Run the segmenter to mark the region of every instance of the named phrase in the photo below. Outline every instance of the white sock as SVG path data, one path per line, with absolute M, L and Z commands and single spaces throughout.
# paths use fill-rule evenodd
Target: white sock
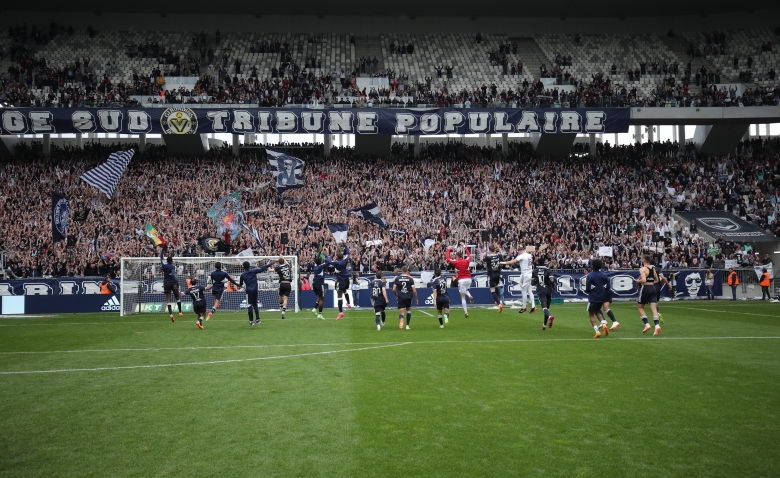
M 465 293 L 467 297 L 471 299 L 472 298 L 473 298 L 469 291 L 465 291 L 467 292 Z
M 595 332 L 596 330 L 597 334 L 599 331 L 599 327 L 596 325 L 593 326 Z
M 602 320 L 601 323 L 602 326 L 606 326 L 607 324 L 606 320 Z
M 468 313 L 467 307 L 467 303 L 465 298 L 466 297 L 462 298 L 462 305 L 465 313 Z

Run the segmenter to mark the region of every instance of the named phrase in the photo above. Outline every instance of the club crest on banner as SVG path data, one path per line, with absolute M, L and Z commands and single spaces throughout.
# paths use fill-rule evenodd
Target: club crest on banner
M 55 226 L 60 235 L 65 236 L 67 233 L 67 223 L 69 212 L 69 203 L 68 199 L 63 197 L 64 198 L 59 199 L 55 206 L 54 216 L 54 220 Z
M 197 116 L 193 110 L 188 108 L 174 107 L 165 110 L 160 118 L 161 125 L 164 134 L 196 134 L 198 129 L 198 120 Z
M 719 231 L 728 231 L 728 232 L 741 230 L 741 226 L 736 222 L 728 218 L 709 217 L 707 218 L 698 218 L 699 223 L 703 225 Z

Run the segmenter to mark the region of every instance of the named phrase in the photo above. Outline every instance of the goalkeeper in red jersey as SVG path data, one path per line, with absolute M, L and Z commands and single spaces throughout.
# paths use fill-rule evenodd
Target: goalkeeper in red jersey
M 462 247 L 462 250 L 458 250 L 455 255 L 455 260 L 451 256 L 451 247 L 448 247 L 446 254 L 446 259 L 450 264 L 454 266 L 457 272 L 458 289 L 460 294 L 465 317 L 469 317 L 466 300 L 466 296 L 470 299 L 471 303 L 475 303 L 473 297 L 468 290 L 472 283 L 472 277 L 470 269 L 471 255 L 468 249 L 462 241 L 459 245 Z

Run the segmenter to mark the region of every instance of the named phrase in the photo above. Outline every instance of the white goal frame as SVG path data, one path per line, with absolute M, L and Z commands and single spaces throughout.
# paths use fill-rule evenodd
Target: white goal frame
M 164 307 L 166 300 L 162 286 L 163 276 L 159 256 L 155 257 L 126 257 L 120 259 L 120 285 L 119 290 L 120 316 L 149 313 L 168 314 Z M 210 274 L 214 269 L 214 263 L 221 262 L 225 271 L 229 273 L 238 283 L 243 261 L 249 261 L 253 268 L 261 266 L 268 262 L 277 262 L 280 256 L 242 256 L 220 257 L 204 256 L 202 257 L 173 257 L 173 263 L 177 268 L 177 277 L 180 292 L 186 293 L 187 279 L 194 276 L 198 278 L 199 285 L 207 286 L 211 283 Z M 272 267 L 258 275 L 259 307 L 266 310 L 278 310 L 279 304 L 278 299 L 279 279 Z M 282 256 L 290 264 L 293 274 L 288 305 L 288 310 L 300 311 L 299 265 L 297 256 Z M 238 311 L 246 309 L 246 293 L 242 290 L 224 294 L 219 311 Z M 212 307 L 213 301 L 212 293 L 206 292 L 208 308 Z M 190 303 L 190 298 L 183 298 L 181 304 Z

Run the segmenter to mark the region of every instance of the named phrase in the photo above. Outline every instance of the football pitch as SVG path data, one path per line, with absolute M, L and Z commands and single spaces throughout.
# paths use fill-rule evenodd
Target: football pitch
M 583 303 L 554 306 L 554 328 L 541 331 L 542 312 L 519 314 L 514 310 L 471 309 L 469 318 L 454 308 L 448 325 L 440 329 L 433 309 L 415 310 L 410 330 L 399 330 L 397 312 L 389 310 L 385 329 L 377 332 L 372 310 L 352 309 L 338 322 L 332 309 L 319 321 L 307 310 L 280 320 L 278 312 L 262 312 L 263 323 L 250 329 L 245 313 L 217 313 L 200 332 L 191 313 L 171 324 L 166 314 L 120 317 L 114 313 L 31 318 L 0 318 L 0 477 L 151 477 L 155 476 L 218 477 L 336 477 L 571 476 L 616 477 L 711 476 L 736 477 L 780 476 L 780 304 L 718 301 L 662 302 L 664 325 L 660 338 L 645 334 L 633 303 L 614 304 L 613 309 L 622 326 L 605 338 L 595 339 Z

